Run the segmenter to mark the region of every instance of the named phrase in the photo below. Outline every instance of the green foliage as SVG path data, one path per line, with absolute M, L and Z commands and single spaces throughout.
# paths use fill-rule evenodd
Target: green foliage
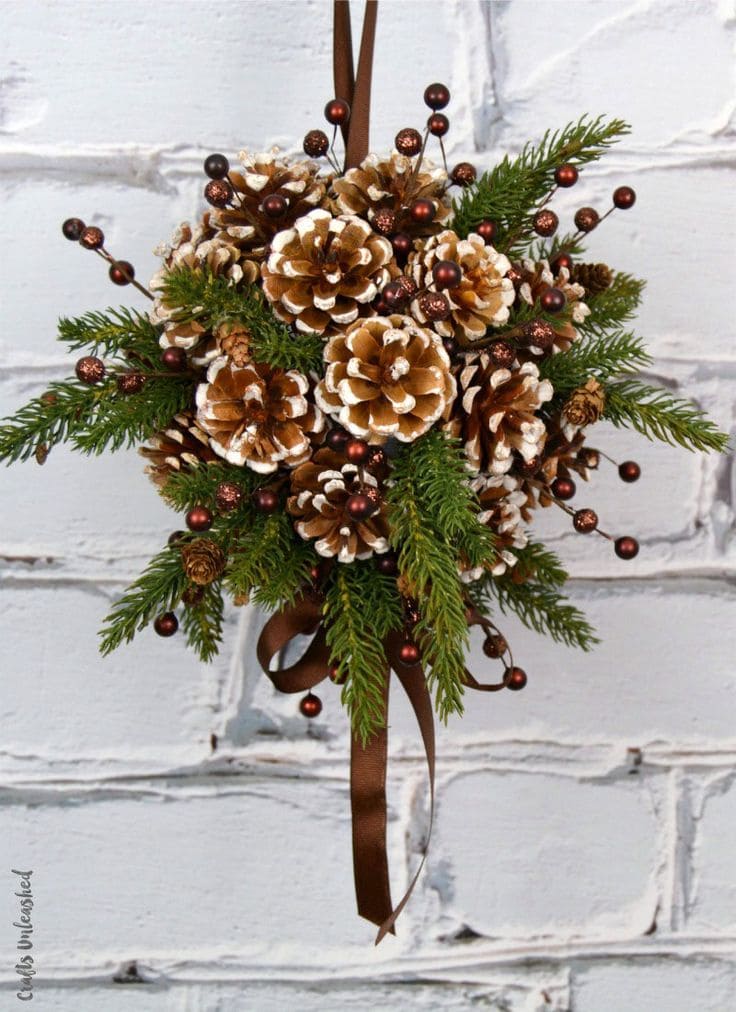
M 602 336 L 593 336 L 579 340 L 565 353 L 548 356 L 539 363 L 540 376 L 550 380 L 557 396 L 562 397 L 592 377 L 604 382 L 614 377 L 635 371 L 651 364 L 652 360 L 646 351 L 643 342 L 631 333 L 620 332 Z
M 49 448 L 68 439 L 77 431 L 82 431 L 94 416 L 101 398 L 112 393 L 113 388 L 110 382 L 100 387 L 90 387 L 73 380 L 52 383 L 44 394 L 30 401 L 6 419 L 0 427 L 0 458 L 9 464 L 17 460 L 26 460 L 34 454 L 37 447 L 42 444 Z
M 606 402 L 604 417 L 618 427 L 630 427 L 651 440 L 657 439 L 671 445 L 679 445 L 690 450 L 723 452 L 728 448 L 729 437 L 716 426 L 693 402 L 675 397 L 665 389 L 646 384 L 637 379 L 626 379 L 606 386 Z
M 160 493 L 167 503 L 180 512 L 186 511 L 199 504 L 214 506 L 217 486 L 223 482 L 232 482 L 240 486 L 244 493 L 243 503 L 247 506 L 249 495 L 264 482 L 264 477 L 246 467 L 237 467 L 224 461 L 213 461 L 199 466 L 191 470 L 184 470 L 171 473 Z M 241 509 L 233 513 L 239 517 Z
M 58 338 L 69 345 L 70 350 L 89 349 L 90 353 L 101 356 L 125 355 L 133 351 L 136 355 L 158 360 L 161 350 L 158 343 L 159 331 L 143 313 L 123 307 L 117 309 L 109 308 L 104 312 L 90 311 L 77 318 L 60 318 Z
M 251 524 L 236 532 L 231 545 L 232 556 L 225 579 L 227 587 L 234 596 L 252 595 L 254 602 L 268 608 L 275 608 L 287 602 L 293 602 L 308 579 L 310 567 L 317 561 L 312 545 L 296 536 L 290 516 L 285 511 L 268 516 L 253 513 Z
M 516 584 L 510 574 L 503 576 L 486 580 L 483 590 L 492 595 L 503 613 L 514 612 L 525 625 L 542 635 L 549 636 L 555 641 L 587 651 L 600 642 L 583 613 L 569 602 L 556 586 L 532 581 Z
M 581 333 L 599 336 L 628 322 L 633 318 L 639 305 L 646 282 L 623 272 L 617 272 L 610 287 L 599 294 L 585 297 L 585 301 L 591 310 L 590 315 L 577 327 Z
M 173 270 L 165 275 L 162 292 L 164 300 L 169 306 L 182 307 L 176 318 L 196 320 L 210 331 L 226 321 L 239 322 L 251 332 L 251 348 L 254 359 L 282 369 L 293 369 L 306 373 L 323 368 L 322 355 L 324 341 L 316 334 L 301 334 L 296 336 L 276 318 L 259 289 L 254 286 L 234 287 L 226 278 L 214 275 L 208 270 L 196 271 L 184 267 Z
M 523 547 L 512 549 L 517 558 L 512 575 L 517 579 L 532 579 L 543 586 L 552 587 L 561 587 L 568 580 L 568 575 L 561 561 L 557 555 L 540 542 L 530 541 Z
M 217 581 L 205 587 L 202 599 L 195 605 L 187 605 L 181 612 L 181 627 L 190 648 L 194 649 L 200 659 L 207 662 L 217 655 L 222 638 L 223 614 L 223 600 L 221 582 Z
M 554 170 L 564 162 L 582 166 L 598 159 L 609 147 L 631 130 L 624 121 L 616 119 L 606 122 L 602 116 L 592 120 L 583 116 L 579 121 L 554 132 L 547 131 L 538 145 L 527 144 L 517 158 L 511 159 L 507 156 L 489 172 L 483 174 L 476 184 L 466 189 L 454 205 L 455 218 L 452 227 L 461 236 L 467 236 L 480 221 L 487 218 L 496 222 L 498 230 L 493 245 L 512 257 L 527 246 L 531 235 L 531 220 L 536 209 L 554 187 Z
M 350 713 L 352 733 L 364 744 L 385 722 L 383 699 L 384 684 L 389 672 L 383 644 L 389 631 L 400 629 L 402 624 L 402 610 L 395 580 L 378 573 L 371 559 L 350 564 L 336 564 L 332 572 L 325 599 L 324 614 L 327 643 L 340 676 L 346 677 L 342 692 L 342 701 Z

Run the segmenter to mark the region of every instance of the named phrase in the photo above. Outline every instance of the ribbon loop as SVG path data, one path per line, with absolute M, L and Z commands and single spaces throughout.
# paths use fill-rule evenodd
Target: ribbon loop
M 345 99 L 352 106 L 349 122 L 341 127 L 346 148 L 345 169 L 355 167 L 363 161 L 369 150 L 369 127 L 372 72 L 377 13 L 377 0 L 366 0 L 363 28 L 358 63 L 357 77 L 354 73 L 349 0 L 335 0 L 333 30 L 333 72 L 336 97 Z

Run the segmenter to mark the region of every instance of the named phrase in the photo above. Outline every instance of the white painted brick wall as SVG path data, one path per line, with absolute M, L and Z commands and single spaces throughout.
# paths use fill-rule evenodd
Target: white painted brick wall
M 605 640 L 591 656 L 551 646 L 509 621 L 516 654 L 532 678 L 525 694 L 469 698 L 467 717 L 439 733 L 437 830 L 425 874 L 394 938 L 373 949 L 371 928 L 353 914 L 346 727 L 335 692 L 325 691 L 325 715 L 309 727 L 259 673 L 252 653 L 259 617 L 232 612 L 224 655 L 209 668 L 151 633 L 105 662 L 96 655 L 95 631 L 113 598 L 177 524 L 146 483 L 135 454 L 85 461 L 55 450 L 43 469 L 31 464 L 2 473 L 2 698 L 0 702 L 0 988 L 4 1009 L 15 1006 L 12 866 L 34 868 L 38 999 L 54 1012 L 253 1012 L 491 1008 L 502 1012 L 725 1012 L 736 1007 L 736 778 L 734 462 L 687 455 L 610 430 L 598 440 L 614 456 L 639 458 L 645 473 L 631 488 L 603 470 L 589 496 L 608 526 L 642 537 L 640 558 L 624 568 L 598 540 L 575 537 L 551 510 L 539 523 L 573 571 L 572 597 L 587 608 Z M 118 300 L 96 259 L 63 242 L 58 224 L 71 213 L 103 225 L 113 251 L 132 260 L 142 278 L 154 269 L 152 246 L 199 206 L 203 154 L 276 144 L 295 149 L 331 94 L 331 5 L 325 0 L 144 2 L 4 0 L 4 60 L 0 74 L 0 175 L 3 264 L 0 393 L 5 414 L 69 368 L 54 338 L 56 317 Z M 640 325 L 657 357 L 656 376 L 693 394 L 726 428 L 733 429 L 736 358 L 733 321 L 734 9 L 729 0 L 443 0 L 382 0 L 377 43 L 373 146 L 387 147 L 398 128 L 421 121 L 423 86 L 440 78 L 453 90 L 451 154 L 487 167 L 497 156 L 586 111 L 621 115 L 634 123 L 632 137 L 558 202 L 564 215 L 583 202 L 604 206 L 612 186 L 630 181 L 640 194 L 635 211 L 614 216 L 592 239 L 597 257 L 651 279 Z M 397 892 L 421 848 L 423 769 L 412 719 L 396 693 L 389 833 Z M 143 983 L 122 983 L 120 973 L 134 961 Z

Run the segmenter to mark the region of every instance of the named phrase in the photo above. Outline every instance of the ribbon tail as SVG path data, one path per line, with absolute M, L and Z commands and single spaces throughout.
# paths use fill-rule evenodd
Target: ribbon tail
M 352 107 L 355 85 L 349 0 L 335 0 L 334 4 L 333 27 L 333 72 L 335 92 L 335 98 L 343 99 Z M 344 144 L 347 145 L 349 134 L 349 122 L 341 126 Z
M 369 153 L 369 127 L 372 69 L 377 13 L 377 0 L 366 0 L 366 5 L 357 72 L 349 125 L 349 134 L 347 142 L 345 165 L 346 169 L 359 165 Z

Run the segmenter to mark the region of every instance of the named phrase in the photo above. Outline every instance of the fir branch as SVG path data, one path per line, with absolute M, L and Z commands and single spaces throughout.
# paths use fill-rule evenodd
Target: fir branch
M 95 415 L 100 399 L 112 392 L 112 384 L 92 388 L 75 380 L 51 383 L 45 393 L 27 403 L 12 416 L 5 418 L 0 428 L 0 458 L 9 464 L 17 460 L 26 460 L 32 456 L 40 444 L 49 448 L 72 437 L 73 434 L 84 429 Z
M 209 270 L 193 270 L 183 267 L 167 272 L 162 283 L 163 299 L 167 305 L 178 307 L 177 318 L 196 320 L 208 329 L 213 330 L 226 321 L 239 322 L 251 333 L 251 350 L 255 360 L 282 369 L 294 369 L 304 373 L 322 369 L 323 340 L 316 334 L 295 334 L 276 318 L 259 289 L 254 286 L 234 287 L 225 277 L 213 275 Z
M 204 592 L 200 601 L 194 605 L 188 605 L 182 610 L 181 624 L 188 646 L 194 649 L 200 659 L 205 662 L 209 661 L 217 655 L 222 638 L 223 616 L 224 608 L 221 581 L 216 581 L 203 588 Z
M 287 602 L 293 602 L 308 579 L 310 569 L 316 560 L 313 547 L 295 534 L 291 518 L 285 511 L 272 515 L 254 514 L 248 527 L 235 532 L 231 546 L 231 559 L 225 578 L 226 584 L 233 596 L 252 596 L 255 603 L 272 608 Z
M 540 376 L 551 381 L 556 395 L 563 396 L 593 377 L 602 382 L 650 366 L 653 361 L 646 351 L 642 340 L 631 333 L 620 332 L 608 335 L 594 336 L 579 340 L 566 352 L 544 358 L 539 364 Z
M 143 313 L 123 307 L 117 309 L 109 308 L 104 312 L 90 311 L 77 318 L 63 318 L 59 320 L 58 339 L 69 345 L 70 350 L 89 348 L 93 354 L 100 356 L 121 355 L 132 351 L 141 356 L 152 358 L 157 362 L 161 351 L 158 342 L 159 331 Z
M 568 575 L 557 555 L 540 542 L 529 541 L 524 547 L 511 549 L 518 558 L 513 570 L 513 578 L 524 581 L 530 579 L 546 587 L 561 587 L 568 580 Z
M 639 305 L 646 282 L 623 272 L 617 272 L 614 276 L 611 286 L 599 294 L 585 297 L 585 301 L 591 311 L 590 315 L 577 326 L 581 333 L 602 336 L 611 329 L 619 327 L 633 318 Z
M 103 655 L 107 655 L 124 642 L 131 642 L 136 633 L 152 621 L 158 614 L 171 610 L 178 603 L 187 584 L 179 551 L 168 546 L 154 557 L 145 571 L 115 604 L 108 615 L 100 632 L 101 641 L 100 650 Z
M 506 574 L 502 577 L 488 579 L 481 591 L 493 596 L 504 615 L 513 611 L 527 627 L 558 642 L 588 651 L 600 641 L 582 612 L 570 603 L 557 587 L 529 581 L 522 583 L 515 583 L 512 575 Z
M 578 237 L 577 233 L 568 233 L 564 235 L 556 235 L 550 240 L 542 238 L 535 240 L 528 251 L 528 256 L 535 261 L 547 260 L 551 264 L 557 255 L 563 252 L 579 260 L 583 258 L 585 253 L 584 238 Z
M 378 573 L 371 559 L 346 565 L 335 564 L 325 598 L 324 615 L 327 642 L 333 662 L 338 664 L 338 675 L 346 678 L 342 692 L 342 701 L 350 713 L 352 733 L 364 744 L 384 723 L 383 692 L 388 670 L 383 641 L 389 632 L 401 628 L 402 610 L 395 580 Z
M 607 385 L 604 417 L 618 427 L 631 427 L 650 440 L 659 440 L 672 445 L 678 445 L 690 450 L 725 452 L 729 443 L 729 436 L 720 430 L 693 402 L 675 397 L 665 389 L 648 385 L 636 379 L 629 379 Z
M 251 493 L 264 483 L 264 476 L 260 475 L 248 468 L 235 466 L 223 461 L 201 463 L 197 468 L 170 473 L 160 491 L 161 496 L 171 507 L 180 512 L 186 511 L 199 504 L 214 506 L 217 487 L 223 482 L 233 482 L 242 488 L 244 493 L 243 503 L 246 504 Z M 233 512 L 240 516 L 240 510 Z
M 593 121 L 583 116 L 579 121 L 554 132 L 547 131 L 538 146 L 527 144 L 518 157 L 512 160 L 507 156 L 492 170 L 482 176 L 475 185 L 468 187 L 454 204 L 455 219 L 452 228 L 463 237 L 467 236 L 482 219 L 490 219 L 497 223 L 497 232 L 494 245 L 511 257 L 527 246 L 533 213 L 554 187 L 554 170 L 564 162 L 580 166 L 596 160 L 617 140 L 629 132 L 629 126 L 621 120 L 615 119 L 605 122 L 602 116 Z

